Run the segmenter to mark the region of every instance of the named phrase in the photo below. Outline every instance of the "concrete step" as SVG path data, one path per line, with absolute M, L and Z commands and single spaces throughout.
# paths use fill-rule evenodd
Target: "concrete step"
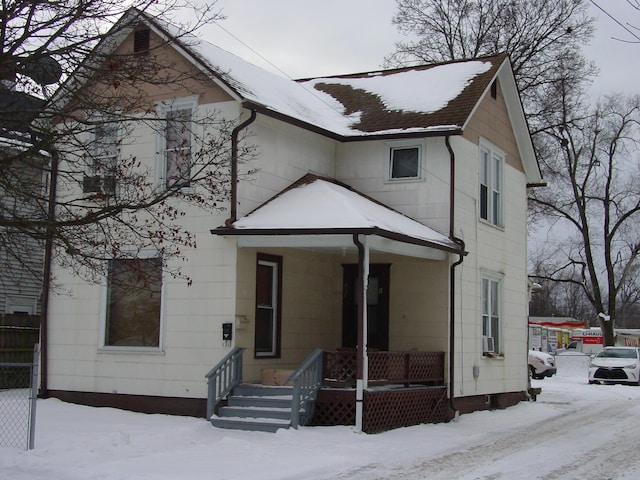
M 252 418 L 230 417 L 220 417 L 216 415 L 213 415 L 210 420 L 212 425 L 218 428 L 232 429 L 237 430 L 258 431 L 269 432 L 273 433 L 282 428 L 287 429 L 290 427 L 290 421 L 286 420 L 281 420 L 270 418 Z
M 291 386 L 271 386 L 256 384 L 243 384 L 236 386 L 233 390 L 233 395 L 252 396 L 275 396 L 292 395 L 293 387 Z
M 228 417 L 249 418 L 269 418 L 283 420 L 291 420 L 291 410 L 290 406 L 287 408 L 261 407 L 247 406 L 224 406 L 219 409 L 218 416 L 222 418 Z
M 292 399 L 292 395 L 270 396 L 262 396 L 240 395 L 232 395 L 228 397 L 228 406 L 235 407 L 256 407 L 279 408 L 291 408 Z

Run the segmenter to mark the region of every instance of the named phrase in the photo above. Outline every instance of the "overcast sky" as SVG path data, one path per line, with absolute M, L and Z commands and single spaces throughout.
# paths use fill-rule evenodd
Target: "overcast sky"
M 394 42 L 402 38 L 390 21 L 396 9 L 396 0 L 218 0 L 217 4 L 227 17 L 219 26 L 211 25 L 201 31 L 201 36 L 213 43 L 249 61 L 272 71 L 277 71 L 249 49 L 254 50 L 291 78 L 300 78 L 375 70 L 380 68 L 385 56 L 394 50 Z M 625 31 L 612 20 L 592 6 L 590 11 L 598 18 L 596 35 L 585 54 L 596 62 L 602 73 L 592 89 L 595 95 L 620 91 L 627 93 L 638 93 L 640 82 L 640 43 L 633 44 L 616 41 L 612 37 L 631 38 Z M 623 0 L 595 0 L 624 23 L 628 21 L 640 27 L 640 13 L 634 10 Z

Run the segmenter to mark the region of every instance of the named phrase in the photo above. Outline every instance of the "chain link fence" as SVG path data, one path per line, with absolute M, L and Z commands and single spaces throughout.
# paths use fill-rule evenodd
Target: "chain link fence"
M 0 363 L 0 446 L 4 446 L 30 449 L 34 448 L 35 419 L 37 391 L 38 363 L 39 347 L 35 345 L 32 363 Z

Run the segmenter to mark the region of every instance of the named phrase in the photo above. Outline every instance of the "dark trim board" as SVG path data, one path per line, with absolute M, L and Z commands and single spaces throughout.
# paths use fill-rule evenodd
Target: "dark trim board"
M 502 409 L 515 405 L 521 401 L 526 400 L 526 392 L 521 391 L 519 392 L 509 392 L 481 395 L 461 397 L 456 397 L 454 402 L 456 408 L 460 414 L 464 414 L 471 413 L 475 411 L 487 410 Z
M 174 397 L 167 397 L 103 393 L 49 390 L 49 396 L 66 402 L 95 407 L 110 407 L 143 413 L 188 416 L 206 418 L 206 399 Z

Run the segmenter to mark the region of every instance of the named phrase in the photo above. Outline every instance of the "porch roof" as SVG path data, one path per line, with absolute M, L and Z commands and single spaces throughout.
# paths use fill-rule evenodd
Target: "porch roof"
M 353 235 L 363 235 L 371 251 L 393 253 L 415 257 L 442 260 L 446 258 L 446 253 L 464 254 L 459 245 L 448 237 L 415 220 L 392 209 L 334 180 L 311 175 L 307 175 L 245 216 L 224 227 L 213 229 L 211 233 L 224 236 L 234 236 L 238 238 L 238 245 L 242 247 L 281 247 L 304 248 L 342 253 L 356 251 Z

